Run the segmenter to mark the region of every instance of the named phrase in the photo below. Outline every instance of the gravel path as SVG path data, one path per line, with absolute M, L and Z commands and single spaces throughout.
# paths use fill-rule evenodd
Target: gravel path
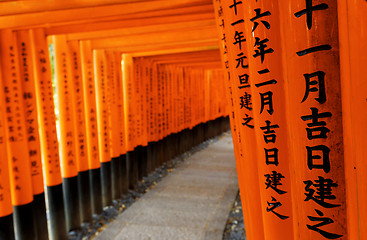
M 129 190 L 125 197 L 114 202 L 113 206 L 106 207 L 101 215 L 95 216 L 93 222 L 84 224 L 81 230 L 75 231 L 69 233 L 69 239 L 73 240 L 90 239 L 114 239 L 102 234 L 108 231 L 102 231 L 108 228 L 109 225 L 117 225 L 115 219 L 121 218 L 125 211 L 130 209 L 132 205 L 142 198 L 148 193 L 155 189 L 162 179 L 186 165 L 190 162 L 193 155 L 209 147 L 210 147 L 211 153 L 221 156 L 221 145 L 217 145 L 218 150 L 211 149 L 212 145 L 225 139 L 227 145 L 230 138 L 230 133 L 227 132 L 213 139 L 207 141 L 194 148 L 190 151 L 164 164 L 153 172 L 148 177 L 144 177 L 142 181 L 137 184 L 135 190 Z M 241 204 L 238 196 L 234 203 L 231 211 L 230 211 L 233 201 L 229 200 L 226 210 L 223 209 L 211 212 L 211 215 L 217 215 L 221 211 L 223 216 L 222 217 L 220 230 L 212 228 L 217 222 L 208 220 L 205 227 L 207 229 L 197 238 L 174 238 L 177 239 L 187 239 L 191 240 L 198 239 L 222 239 L 245 239 L 244 234 Z M 228 195 L 230 199 L 234 199 L 238 188 L 237 181 L 235 187 L 232 191 L 232 194 L 222 193 L 222 195 Z M 157 239 L 155 238 L 129 238 L 134 240 L 147 239 Z M 213 206 L 208 198 L 207 202 L 212 208 Z M 206 167 L 211 166 L 209 161 Z M 211 156 L 211 159 L 215 159 L 216 157 Z M 226 218 L 227 220 L 227 225 L 225 226 Z M 217 205 L 221 205 L 219 201 Z M 121 238 L 113 238 L 116 239 L 123 239 Z M 213 234 L 216 236 L 213 238 Z M 230 213 L 228 217 L 228 212 Z
M 228 217 L 225 229 L 223 233 L 223 240 L 245 240 L 246 238 L 242 208 L 240 195 L 238 193 Z

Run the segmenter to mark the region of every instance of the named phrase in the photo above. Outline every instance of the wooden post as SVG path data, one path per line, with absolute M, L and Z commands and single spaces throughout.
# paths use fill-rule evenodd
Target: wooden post
M 249 239 L 264 239 L 263 219 L 262 210 L 260 196 L 258 172 L 258 157 L 255 151 L 256 147 L 253 116 L 252 94 L 250 89 L 249 74 L 248 68 L 246 42 L 241 40 L 241 48 L 238 44 L 234 44 L 236 32 L 245 36 L 245 29 L 241 20 L 245 21 L 243 13 L 244 6 L 244 2 L 236 6 L 237 10 L 230 8 L 231 4 L 225 3 L 220 4 L 215 2 L 216 9 L 217 23 L 222 41 L 221 47 L 222 51 L 224 66 L 226 70 L 228 94 L 232 96 L 230 104 L 233 110 L 230 115 L 232 127 L 237 133 L 237 138 L 233 140 L 238 144 L 236 157 L 237 169 L 238 174 L 243 207 L 245 216 L 245 224 L 248 234 Z M 232 26 L 231 23 L 239 21 L 239 23 Z
M 56 81 L 56 88 L 59 111 L 60 137 L 59 135 L 61 155 L 61 166 L 63 181 L 64 204 L 65 204 L 66 227 L 68 232 L 80 228 L 81 224 L 79 206 L 79 198 L 78 177 L 76 147 L 76 135 L 74 122 L 75 120 L 74 110 L 75 106 L 74 93 L 74 89 L 70 66 L 71 66 L 71 60 L 66 41 L 65 36 L 53 36 L 52 39 L 54 46 L 55 59 L 54 61 Z
M 118 112 L 119 138 L 120 160 L 120 174 L 121 198 L 128 190 L 128 179 L 127 166 L 126 151 L 127 153 L 126 146 L 126 136 L 125 131 L 126 133 L 124 106 L 124 100 L 122 70 L 122 56 L 120 52 L 115 52 L 115 59 L 117 68 L 116 69 L 116 79 L 115 77 L 116 85 L 116 92 Z
M 111 145 L 110 149 L 111 163 L 111 177 L 112 199 L 119 199 L 121 194 L 120 191 L 120 181 L 119 177 L 120 165 L 120 146 L 119 139 L 120 129 L 119 131 L 120 126 L 118 123 L 119 114 L 118 110 L 117 99 L 116 73 L 116 67 L 115 54 L 112 52 L 106 52 L 106 60 L 107 78 L 108 92 L 109 97 L 108 97 L 110 109 L 109 122 L 109 133 Z
M 88 164 L 90 184 L 91 196 L 91 208 L 93 214 L 100 214 L 102 211 L 101 174 L 100 167 L 101 166 L 99 152 L 99 139 L 97 119 L 96 94 L 96 86 L 94 76 L 93 56 L 93 52 L 90 45 L 90 41 L 80 41 L 81 61 L 82 74 L 83 82 L 83 87 L 85 107 L 86 130 L 86 134 L 88 153 Z
M 56 122 L 54 99 L 54 94 L 52 82 L 52 75 L 50 65 L 48 46 L 43 29 L 33 29 L 30 31 L 32 46 L 32 51 L 37 97 L 37 105 L 39 118 L 40 132 L 41 148 L 43 159 L 44 175 L 45 177 L 47 202 L 49 218 L 50 238 L 57 240 L 66 239 L 66 232 L 64 206 L 62 187 L 61 169 L 59 155 L 59 146 L 57 137 Z
M 74 114 L 75 118 L 74 122 L 77 168 L 78 173 L 77 177 L 79 193 L 80 211 L 81 222 L 88 222 L 92 220 L 91 202 L 90 195 L 90 183 L 89 174 L 88 157 L 87 138 L 85 112 L 85 101 L 83 87 L 81 55 L 79 42 L 75 40 L 67 42 L 69 54 L 71 57 L 71 75 L 75 105 Z
M 15 33 L 10 29 L 1 31 L 1 56 L 2 76 L 1 76 L 3 96 L 5 101 L 6 133 L 6 142 L 7 144 L 11 191 L 15 232 L 16 239 L 37 239 L 37 234 L 36 221 L 34 214 L 33 194 L 31 172 L 29 159 L 28 138 L 26 134 L 25 113 L 23 102 L 23 94 L 21 82 L 21 78 L 19 74 L 19 65 L 18 52 Z
M 135 99 L 133 79 L 133 60 L 131 56 L 123 53 L 123 88 L 125 119 L 125 124 L 127 144 L 127 158 L 128 170 L 129 188 L 133 189 L 137 181 L 137 155 L 135 150 L 136 144 L 136 134 L 135 113 L 134 106 Z
M 10 185 L 8 161 L 7 139 L 5 133 L 6 129 L 7 129 L 5 117 L 5 111 L 6 107 L 4 98 L 0 98 L 0 117 L 0 135 L 0 183 L 1 181 L 0 196 L 0 239 L 5 239 L 14 240 L 15 238 L 14 234 L 13 215 L 13 209 L 11 199 L 11 189 Z M 2 75 L 0 75 L 0 89 L 3 89 Z
M 109 131 L 109 114 L 108 91 L 106 59 L 104 50 L 94 50 L 94 62 L 95 76 L 96 94 L 98 126 L 99 148 L 101 167 L 101 175 L 102 197 L 103 207 L 107 206 L 112 205 L 111 172 L 110 144 Z
M 252 103 L 254 115 L 257 146 L 257 153 L 260 161 L 258 165 L 259 173 L 260 192 L 261 194 L 265 239 L 293 239 L 294 236 L 293 231 L 294 218 L 292 212 L 292 196 L 290 170 L 289 168 L 291 160 L 289 155 L 288 140 L 288 134 L 285 104 L 286 100 L 284 90 L 285 78 L 283 74 L 282 61 L 282 51 L 280 37 L 279 6 L 275 3 L 271 1 L 265 0 L 260 4 L 255 0 L 251 0 L 246 2 L 244 10 L 245 22 L 244 34 L 246 38 L 248 53 L 247 55 L 250 72 L 249 72 L 252 97 Z M 241 44 L 239 35 L 234 35 L 234 44 Z M 242 103 L 247 103 L 245 99 Z
M 350 1 L 341 0 L 337 1 L 340 47 L 341 83 L 343 118 L 343 131 L 345 164 L 347 211 L 348 235 L 344 236 L 348 239 L 363 239 L 367 238 L 366 220 L 367 221 L 366 207 L 363 202 L 367 200 L 367 192 L 365 188 L 366 176 L 366 170 L 365 161 L 366 157 L 365 148 L 366 142 L 365 137 L 367 129 L 364 124 L 367 120 L 367 115 L 364 110 L 367 106 L 365 90 L 367 87 L 367 82 L 366 75 L 364 71 L 367 60 L 367 55 L 365 45 L 367 38 L 365 29 L 367 22 L 366 9 L 367 11 L 367 2 L 362 0 Z
M 292 173 L 291 177 L 294 189 L 292 193 L 294 206 L 293 217 L 297 221 L 294 225 L 295 238 L 300 236 L 305 239 L 331 239 L 346 238 L 347 234 L 345 181 L 344 170 L 344 154 L 341 97 L 337 13 L 337 1 L 325 0 L 321 1 L 287 0 L 280 0 L 279 5 L 279 11 L 281 27 L 281 36 L 283 55 L 285 60 L 283 65 L 286 79 L 285 86 L 287 101 L 286 109 L 288 113 L 289 140 L 292 160 L 290 167 Z
M 17 42 L 18 54 L 20 65 L 20 76 L 23 93 L 23 99 L 25 114 L 26 133 L 28 141 L 29 155 L 29 159 L 31 168 L 32 184 L 34 203 L 34 211 L 37 218 L 36 224 L 38 237 L 40 239 L 48 239 L 45 196 L 44 191 L 43 175 L 41 155 L 40 140 L 39 132 L 37 103 L 36 90 L 32 52 L 31 49 L 31 39 L 29 30 L 17 31 Z

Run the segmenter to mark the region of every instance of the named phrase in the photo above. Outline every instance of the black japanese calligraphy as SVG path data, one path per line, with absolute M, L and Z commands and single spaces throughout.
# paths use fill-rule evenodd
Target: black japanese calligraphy
M 270 91 L 264 93 L 260 93 L 261 101 L 261 105 L 260 114 L 262 113 L 265 107 L 266 106 L 268 107 L 267 112 L 271 115 L 272 115 L 274 111 L 273 106 L 273 99 L 272 101 L 273 93 Z
M 276 125 L 271 125 L 271 122 L 268 120 L 265 121 L 266 125 L 267 126 L 261 127 L 260 127 L 264 132 L 264 137 L 265 143 L 275 143 L 276 139 L 276 135 L 274 130 L 271 129 L 279 128 L 279 125 L 275 124 Z
M 255 43 L 254 47 L 257 47 L 257 49 L 255 49 L 255 54 L 252 56 L 255 58 L 259 57 L 260 55 L 261 61 L 262 64 L 264 62 L 265 54 L 273 53 L 275 51 L 271 48 L 266 49 L 268 47 L 266 43 L 269 42 L 269 39 L 266 38 L 262 40 L 259 39 L 261 38 L 255 37 Z
M 273 148 L 269 149 L 264 148 L 265 152 L 265 156 L 266 162 L 267 165 L 271 165 L 272 164 L 278 166 L 279 163 L 278 158 L 278 150 L 277 148 Z
M 343 235 L 336 234 L 325 231 L 321 229 L 320 228 L 320 227 L 334 223 L 334 222 L 331 218 L 327 217 L 324 217 L 324 213 L 319 210 L 315 209 L 316 212 L 319 217 L 310 216 L 306 216 L 308 217 L 310 221 L 316 221 L 320 223 L 313 225 L 306 225 L 308 229 L 317 232 L 327 239 L 336 239 L 342 237 Z
M 332 48 L 331 46 L 326 44 L 327 45 L 321 45 L 313 47 L 308 48 L 297 52 L 295 53 L 299 56 L 304 56 L 308 54 L 320 51 L 331 50 Z
M 240 50 L 242 50 L 242 42 L 245 42 L 246 40 L 244 36 L 243 37 L 243 32 L 240 32 L 236 31 L 235 34 L 234 38 L 235 42 L 233 43 L 234 45 L 238 44 Z
M 307 134 L 307 136 L 309 140 L 323 138 L 327 138 L 327 133 L 331 131 L 326 127 L 326 122 L 324 121 L 319 121 L 320 118 L 329 118 L 333 115 L 329 112 L 319 113 L 317 108 L 310 108 L 313 114 L 309 115 L 301 116 L 301 119 L 304 121 L 312 120 L 312 122 L 306 125 L 310 128 L 306 128 Z
M 323 3 L 313 6 L 312 0 L 305 0 L 306 4 L 306 8 L 300 11 L 295 13 L 294 15 L 298 18 L 306 14 L 306 18 L 307 28 L 310 30 L 312 27 L 312 17 L 313 11 L 321 10 L 325 10 L 328 9 L 328 5 L 324 3 Z
M 261 13 L 261 9 L 259 8 L 255 9 L 254 9 L 256 16 L 250 19 L 250 21 L 254 23 L 252 30 L 252 32 L 254 32 L 258 26 L 260 24 L 255 20 L 259 20 L 258 19 L 266 16 L 270 16 L 272 14 L 268 11 L 263 12 L 265 13 Z M 268 29 L 270 29 L 270 25 L 269 22 L 262 20 L 261 19 L 261 23 Z
M 307 152 L 307 163 L 308 167 L 310 170 L 315 169 L 320 169 L 324 170 L 325 173 L 328 173 L 330 170 L 330 163 L 329 156 L 330 150 L 327 146 L 323 145 L 318 145 L 312 147 L 306 146 Z M 316 162 L 315 160 L 320 160 Z M 319 153 L 321 154 L 316 154 Z
M 275 171 L 273 171 L 271 172 L 273 173 L 264 175 L 266 178 L 266 189 L 271 188 L 276 192 L 279 194 L 283 194 L 287 193 L 287 192 L 280 189 L 277 187 L 282 185 L 281 181 L 284 177 L 282 174 Z
M 306 184 L 305 188 L 306 194 L 305 192 L 306 198 L 304 201 L 307 201 L 312 200 L 321 206 L 325 208 L 332 208 L 340 206 L 340 204 L 334 204 L 324 201 L 327 200 L 335 200 L 336 196 L 332 194 L 332 188 L 339 186 L 331 179 L 325 179 L 324 177 L 320 176 L 319 175 L 318 180 L 311 181 L 311 180 L 304 181 L 305 185 Z
M 306 83 L 306 87 L 305 94 L 301 102 L 302 103 L 307 100 L 308 97 L 310 92 L 318 92 L 318 96 L 314 99 L 321 104 L 325 103 L 326 101 L 325 81 L 325 72 L 321 71 L 316 71 L 316 72 L 308 74 L 304 74 L 305 81 Z M 315 78 L 316 76 L 317 80 L 312 80 L 310 79 Z M 318 88 L 316 87 L 311 87 L 314 86 L 318 84 Z
M 240 106 L 241 110 L 243 108 L 249 109 L 247 110 L 252 110 L 252 105 L 251 94 L 248 94 L 246 91 L 244 95 L 240 97 Z
M 240 84 L 238 88 L 241 89 L 250 87 L 249 80 L 249 75 L 247 74 L 243 74 L 238 76 L 239 78 L 239 80 Z
M 242 1 L 233 0 L 233 4 L 229 6 L 232 10 L 232 7 L 235 13 L 236 16 L 237 14 L 237 5 L 242 4 Z
M 277 208 L 283 205 L 279 202 L 273 197 L 272 198 L 271 202 L 268 201 L 267 203 L 269 207 L 266 208 L 267 212 L 271 212 L 275 214 L 278 217 L 283 220 L 287 219 L 288 218 L 290 217 L 288 216 L 282 215 L 277 212 L 273 211 Z
M 250 124 L 250 122 L 254 119 L 247 114 L 245 114 L 245 118 L 243 118 L 244 123 L 243 121 L 242 125 L 245 126 L 246 126 L 250 128 L 251 129 L 255 128 L 253 127 L 255 126 Z
M 239 58 L 236 59 L 237 63 L 236 67 L 237 69 L 240 65 L 241 67 L 241 68 L 245 69 L 248 68 L 248 64 L 245 65 L 244 60 L 244 59 L 248 59 L 247 58 L 242 52 L 237 55 Z

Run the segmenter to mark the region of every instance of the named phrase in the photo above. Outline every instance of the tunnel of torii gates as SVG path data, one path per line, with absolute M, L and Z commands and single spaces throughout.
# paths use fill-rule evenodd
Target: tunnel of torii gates
M 112 200 L 120 198 L 141 179 L 162 163 L 229 129 L 230 118 L 247 239 L 367 239 L 367 164 L 366 160 L 367 82 L 363 69 L 367 61 L 367 2 L 363 0 L 154 0 L 29 1 L 5 1 L 0 3 L 0 113 L 0 239 L 66 239 L 69 231 L 80 228 L 82 223 L 91 222 L 93 214 L 101 214 L 104 207 L 112 204 Z

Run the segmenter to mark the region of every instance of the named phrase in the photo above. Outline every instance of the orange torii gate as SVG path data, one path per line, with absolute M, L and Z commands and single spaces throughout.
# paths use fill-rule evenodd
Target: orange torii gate
M 1 84 L 5 97 L 0 99 L 2 139 L 1 145 L 5 150 L 1 159 L 0 238 L 14 239 L 13 218 L 16 239 L 66 239 L 68 232 L 80 228 L 82 222 L 89 222 L 94 214 L 100 214 L 103 208 L 122 196 L 140 179 L 162 163 L 226 129 L 224 117 L 228 115 L 223 89 L 213 7 L 209 0 L 110 1 L 47 3 L 33 1 L 5 2 L 0 4 L 1 52 Z M 44 188 L 47 193 L 49 221 L 47 232 Z M 174 60 L 175 53 L 180 61 Z M 21 10 L 16 4 L 22 4 Z
M 17 239 L 65 239 L 68 231 L 80 228 L 82 222 L 90 221 L 93 214 L 100 214 L 103 208 L 122 195 L 140 179 L 165 161 L 225 129 L 214 119 L 230 116 L 247 235 L 249 239 L 362 239 L 366 237 L 364 202 L 366 191 L 364 185 L 364 160 L 365 84 L 363 69 L 366 60 L 363 45 L 366 39 L 364 11 L 367 7 L 366 0 L 339 1 L 285 0 L 278 1 L 168 0 L 121 1 L 115 0 L 44 2 L 33 0 L 0 3 L 0 87 L 4 94 L 0 101 L 0 145 L 3 151 L 0 161 L 0 238 L 14 239 L 14 227 Z M 46 226 L 45 189 L 47 193 L 50 237 Z M 55 107 L 52 74 L 53 70 L 57 92 Z M 228 106 L 224 101 L 226 93 Z M 222 59 L 222 68 L 218 48 Z
M 256 1 L 221 1 L 213 0 L 214 4 L 223 64 L 227 74 L 228 97 L 232 108 L 230 114 L 245 221 L 247 237 L 251 239 L 364 239 L 366 235 L 363 220 L 366 216 L 363 203 L 366 193 L 364 186 L 364 155 L 363 147 L 365 113 L 362 109 L 366 103 L 365 90 L 366 80 L 361 66 L 366 63 L 365 50 L 360 44 L 366 40 L 364 11 L 367 7 L 367 2 L 362 0 L 348 1 L 318 1 L 306 0 Z M 255 138 L 258 151 L 254 153 L 250 147 Z

